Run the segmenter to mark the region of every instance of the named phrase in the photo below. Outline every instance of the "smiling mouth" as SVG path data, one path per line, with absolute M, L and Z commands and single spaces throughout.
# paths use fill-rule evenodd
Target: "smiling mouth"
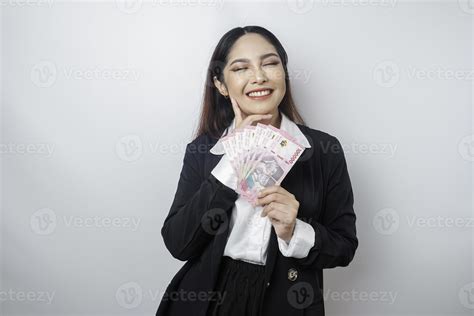
M 273 92 L 273 90 L 271 89 L 265 89 L 267 90 L 263 90 L 255 92 L 251 92 L 246 94 L 249 98 L 254 99 L 263 99 L 269 97 Z

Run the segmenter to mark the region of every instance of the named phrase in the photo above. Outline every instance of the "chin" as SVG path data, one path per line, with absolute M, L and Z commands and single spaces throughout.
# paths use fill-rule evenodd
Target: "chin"
M 278 107 L 274 105 L 262 104 L 249 104 L 242 107 L 241 106 L 242 111 L 248 115 L 259 114 L 266 114 L 271 113 Z
M 245 111 L 244 111 L 247 116 L 250 115 L 259 115 L 268 114 L 272 112 L 272 110 L 263 110 L 251 109 L 253 110 Z

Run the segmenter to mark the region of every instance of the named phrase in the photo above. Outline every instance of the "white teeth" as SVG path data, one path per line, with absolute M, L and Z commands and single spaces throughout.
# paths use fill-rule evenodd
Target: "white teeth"
M 253 97 L 256 96 L 256 97 L 260 96 L 264 96 L 269 94 L 272 92 L 269 90 L 265 90 L 263 91 L 253 92 L 249 93 L 249 96 Z

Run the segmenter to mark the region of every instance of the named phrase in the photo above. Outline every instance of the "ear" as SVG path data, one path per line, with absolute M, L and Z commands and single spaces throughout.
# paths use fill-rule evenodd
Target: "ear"
M 215 75 L 213 78 L 213 79 L 215 87 L 216 87 L 221 94 L 221 95 L 226 96 L 228 96 L 228 92 L 226 87 L 225 84 L 219 81 Z

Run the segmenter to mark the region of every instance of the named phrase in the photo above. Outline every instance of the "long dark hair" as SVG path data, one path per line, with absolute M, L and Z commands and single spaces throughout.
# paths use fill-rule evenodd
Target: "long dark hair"
M 224 82 L 223 74 L 223 70 L 227 62 L 228 53 L 235 42 L 242 36 L 248 33 L 256 33 L 261 35 L 269 41 L 275 48 L 282 62 L 285 73 L 286 92 L 279 106 L 279 110 L 285 114 L 290 119 L 296 123 L 306 125 L 303 119 L 297 110 L 292 97 L 287 67 L 288 58 L 285 50 L 278 39 L 271 32 L 264 28 L 259 26 L 247 26 L 243 27 L 236 27 L 225 33 L 218 43 L 211 58 L 207 71 L 206 79 L 203 98 L 203 103 L 200 121 L 195 137 L 205 134 L 215 138 L 220 138 L 225 129 L 230 125 L 235 115 L 233 111 L 231 101 L 220 94 L 213 81 L 215 75 L 219 81 Z

